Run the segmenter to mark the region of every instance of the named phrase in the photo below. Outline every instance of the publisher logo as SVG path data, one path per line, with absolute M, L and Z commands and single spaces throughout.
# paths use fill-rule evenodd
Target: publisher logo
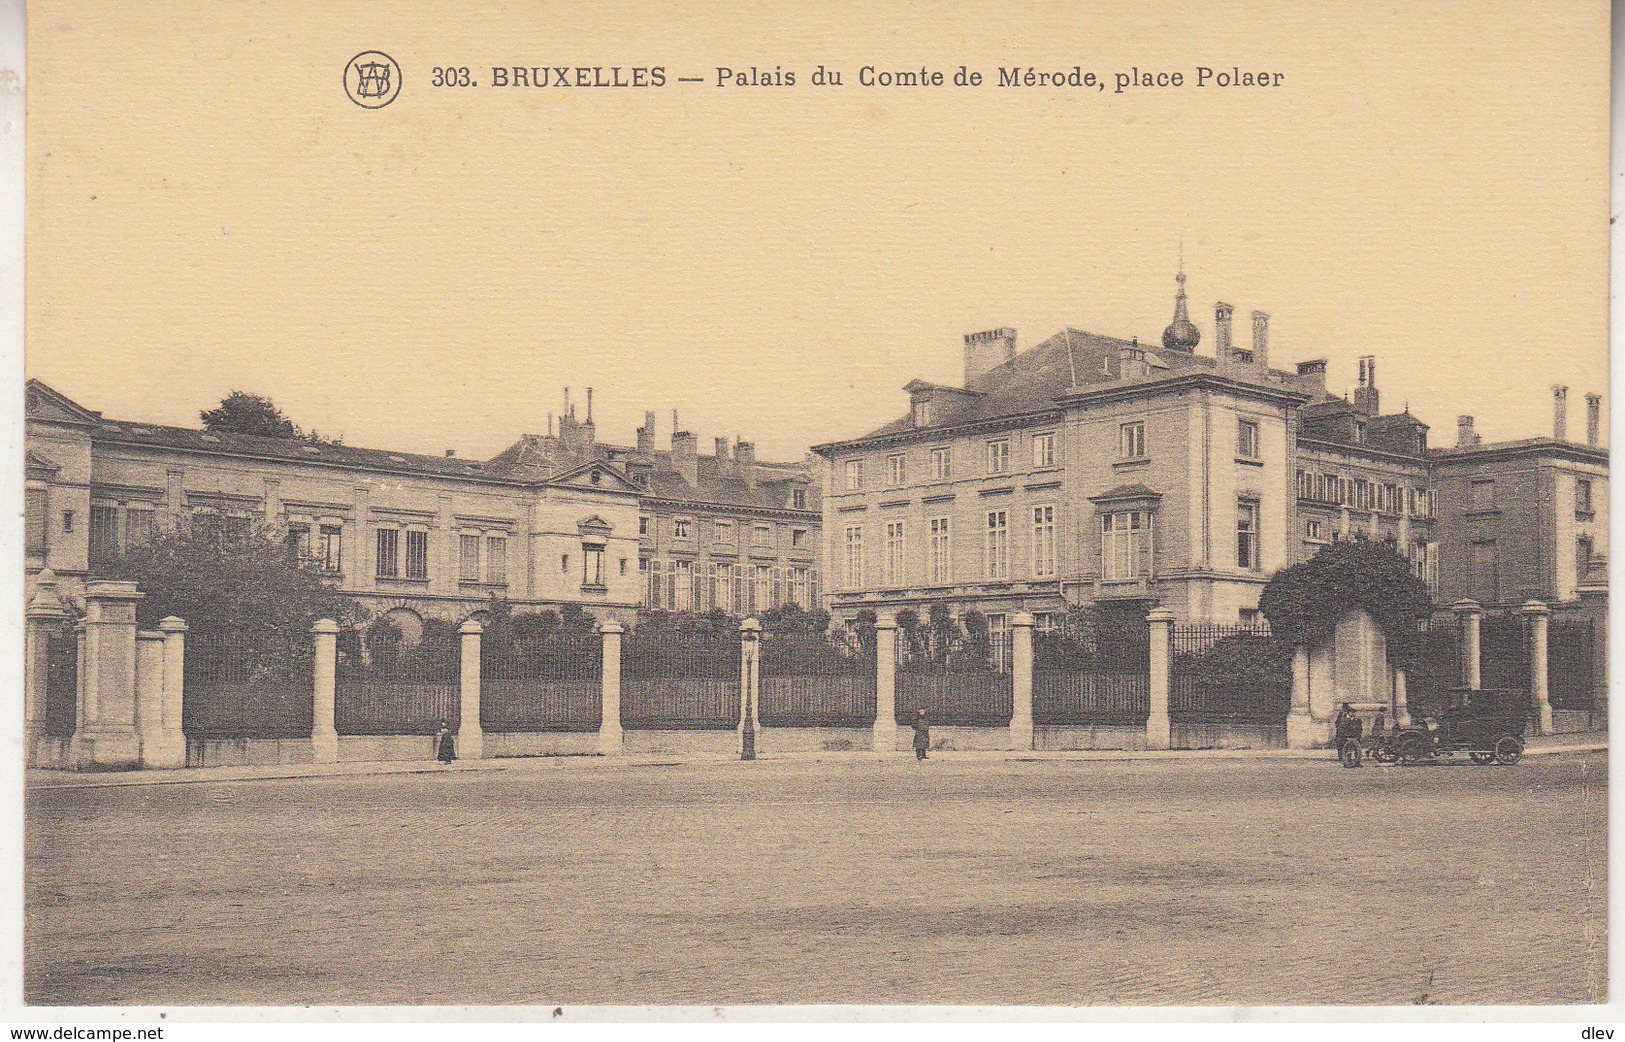
M 400 92 L 402 79 L 400 67 L 394 59 L 379 51 L 365 51 L 353 58 L 345 68 L 344 83 L 347 94 L 354 103 L 368 109 L 382 108 L 393 102 Z

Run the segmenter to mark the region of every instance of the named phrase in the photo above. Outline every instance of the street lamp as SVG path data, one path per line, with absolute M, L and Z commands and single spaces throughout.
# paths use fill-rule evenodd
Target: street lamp
M 744 690 L 742 700 L 741 760 L 753 762 L 756 757 L 756 735 L 754 722 L 757 687 L 757 670 L 760 635 L 760 623 L 752 617 L 741 624 L 742 650 L 742 678 Z

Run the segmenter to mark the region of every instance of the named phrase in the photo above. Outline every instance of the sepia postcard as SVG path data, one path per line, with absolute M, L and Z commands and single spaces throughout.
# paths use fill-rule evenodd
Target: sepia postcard
M 26 99 L 26 301 L 14 457 L 22 582 L 14 598 L 21 856 L 17 1021 L 142 1024 L 245 1016 L 578 1020 L 979 1016 L 1090 1019 L 1113 1007 L 1339 1016 L 1584 1019 L 1609 1002 L 1609 6 L 1600 2 L 958 2 L 837 5 L 791 0 L 38 2 L 27 7 Z

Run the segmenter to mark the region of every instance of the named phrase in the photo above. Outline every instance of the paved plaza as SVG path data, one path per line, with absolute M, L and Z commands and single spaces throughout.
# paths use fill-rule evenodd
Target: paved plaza
M 1453 765 L 1345 770 L 1327 759 L 1076 760 L 841 756 L 754 762 L 604 764 L 571 759 L 504 762 L 500 770 L 30 790 L 27 802 L 25 997 L 34 1004 L 696 1004 L 785 1003 L 1012 1004 L 1592 1003 L 1606 999 L 1606 752 L 1531 756 L 1512 769 Z

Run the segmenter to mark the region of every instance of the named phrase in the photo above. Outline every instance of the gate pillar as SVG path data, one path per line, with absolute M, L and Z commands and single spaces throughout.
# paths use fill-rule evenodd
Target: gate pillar
M 1149 675 L 1148 679 L 1149 709 L 1146 727 L 1146 747 L 1153 750 L 1168 749 L 1171 744 L 1171 727 L 1169 708 L 1172 627 L 1176 617 L 1170 609 L 1156 607 L 1147 614 L 1149 629 Z
M 1462 644 L 1462 682 L 1467 689 L 1475 691 L 1481 688 L 1481 675 L 1480 632 L 1483 607 L 1472 599 L 1462 599 L 1452 605 L 1451 610 L 1457 617 L 1460 624 Z
M 479 621 L 470 618 L 459 627 L 461 640 L 460 683 L 460 718 L 456 746 L 459 758 L 468 760 L 483 759 L 483 734 L 480 718 L 481 684 L 481 647 L 483 627 Z
M 1537 600 L 1531 599 L 1522 606 L 1521 611 L 1529 619 L 1530 678 L 1532 699 L 1538 716 L 1539 732 L 1543 735 L 1552 735 L 1554 731 L 1549 689 L 1549 623 L 1552 612 L 1549 607 Z
M 52 632 L 62 626 L 68 615 L 56 593 L 56 580 L 53 572 L 48 568 L 41 571 L 36 579 L 36 592 L 26 608 L 24 705 L 25 713 L 25 762 L 29 767 L 38 762 L 37 743 L 44 731 L 49 667 L 49 646 Z
M 620 670 L 623 627 L 616 619 L 609 619 L 600 626 L 602 641 L 601 677 L 601 721 L 598 735 L 597 750 L 600 755 L 620 755 L 624 750 L 624 739 L 621 721 L 621 709 Z
M 143 727 L 142 756 L 144 767 L 177 768 L 186 766 L 186 743 L 182 725 L 185 668 L 184 664 L 187 624 L 179 617 L 169 616 L 159 622 L 158 630 L 162 638 L 162 679 L 156 717 L 151 728 Z
M 1033 686 L 1033 653 L 1032 636 L 1035 619 L 1031 613 L 1021 612 L 1012 618 L 1012 675 L 1013 711 L 1010 727 L 1010 741 L 1013 749 L 1029 750 L 1034 747 L 1034 728 L 1032 714 Z
M 335 720 L 335 691 L 338 623 L 330 619 L 320 619 L 313 625 L 314 645 L 314 679 L 312 741 L 313 761 L 317 763 L 333 763 L 338 761 L 338 742 Z
M 897 624 L 894 616 L 890 612 L 879 614 L 876 621 L 876 715 L 872 732 L 873 749 L 878 754 L 896 753 L 895 683 L 896 669 L 896 642 Z
M 137 766 L 140 762 L 140 744 L 136 729 L 136 602 L 142 598 L 133 581 L 92 580 L 87 586 L 81 650 L 79 722 L 71 746 L 71 758 L 77 768 L 94 765 Z
M 1311 711 L 1311 671 L 1310 650 L 1305 644 L 1299 644 L 1294 648 L 1292 672 L 1291 705 L 1287 719 L 1287 746 L 1294 749 L 1309 749 L 1318 747 L 1325 738 L 1325 729 L 1314 720 Z

